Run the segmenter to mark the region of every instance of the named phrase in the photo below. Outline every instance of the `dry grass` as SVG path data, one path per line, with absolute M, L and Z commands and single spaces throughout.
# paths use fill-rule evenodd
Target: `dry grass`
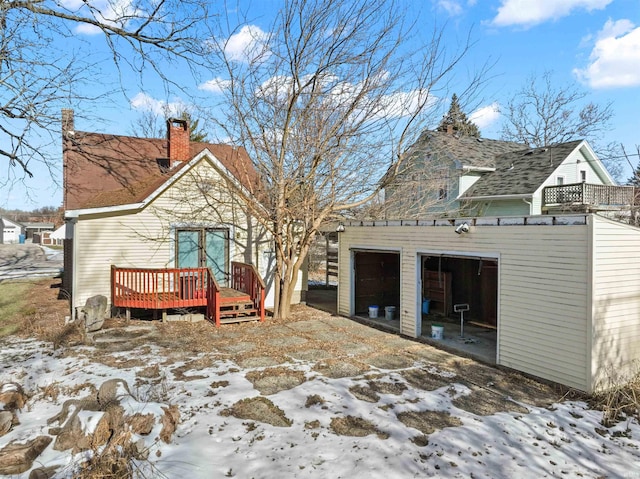
M 30 307 L 27 300 L 28 294 L 32 286 L 32 282 L 15 280 L 17 281 L 5 281 L 0 283 L 0 337 L 2 337 L 17 333 L 21 328 L 23 316 L 35 313 L 35 311 L 32 306 Z
M 146 459 L 148 451 L 139 449 L 138 444 L 132 441 L 132 433 L 129 431 L 123 431 L 116 436 L 110 439 L 108 446 L 103 448 L 96 448 L 91 456 L 87 461 L 82 463 L 73 475 L 74 479 L 129 479 L 138 476 L 138 461 Z
M 41 340 L 52 342 L 56 347 L 80 341 L 82 337 L 78 327 L 73 325 L 65 325 L 65 316 L 69 315 L 70 308 L 68 299 L 60 291 L 60 280 L 55 278 L 42 278 L 44 279 L 6 281 L 0 282 L 0 338 L 13 334 L 34 337 Z
M 640 372 L 631 381 L 621 384 L 614 382 L 606 389 L 593 395 L 591 399 L 591 407 L 603 411 L 603 416 L 601 422 L 604 427 L 611 427 L 623 420 L 630 418 L 634 418 L 640 422 Z

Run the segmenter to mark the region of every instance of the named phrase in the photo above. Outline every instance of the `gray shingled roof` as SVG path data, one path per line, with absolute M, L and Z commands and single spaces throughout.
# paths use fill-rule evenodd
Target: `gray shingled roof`
M 454 135 L 444 132 L 425 130 L 412 147 L 412 157 L 418 157 L 427 152 L 433 154 L 444 153 L 454 160 L 458 160 L 462 165 L 474 167 L 494 167 L 496 156 L 506 153 L 527 148 L 527 146 L 519 143 L 497 140 Z
M 484 175 L 468 190 L 461 197 L 467 199 L 475 197 L 506 195 L 533 194 L 560 164 L 583 140 L 577 140 L 557 145 L 543 148 L 527 149 L 502 154 L 495 157 L 496 171 Z

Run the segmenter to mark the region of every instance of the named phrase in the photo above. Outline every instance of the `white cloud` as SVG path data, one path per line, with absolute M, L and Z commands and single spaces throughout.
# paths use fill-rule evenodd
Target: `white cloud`
M 374 100 L 365 96 L 357 100 L 356 99 L 362 92 L 363 84 L 340 80 L 337 76 L 327 73 L 320 81 L 326 93 L 321 101 L 328 111 L 345 107 L 352 107 L 355 102 L 362 108 L 355 108 L 353 112 L 354 118 L 369 114 L 371 118 L 401 118 L 415 113 L 423 104 L 432 105 L 436 100 L 435 96 L 431 96 L 428 91 L 412 90 L 401 92 L 397 92 L 379 97 Z M 264 82 L 256 92 L 256 96 L 266 98 L 271 101 L 276 100 L 284 101 L 290 95 L 293 84 L 292 78 L 288 76 L 274 76 Z M 388 75 L 384 72 L 376 81 L 382 83 Z M 302 77 L 302 84 L 309 78 Z
M 575 10 L 581 9 L 589 11 L 603 9 L 614 0 L 502 0 L 502 4 L 498 9 L 498 13 L 491 23 L 498 27 L 514 25 L 525 26 L 532 26 L 550 20 L 555 20 L 568 15 Z
M 225 53 L 230 60 L 245 62 L 253 60 L 260 56 L 265 55 L 264 49 L 264 45 L 267 39 L 268 35 L 256 25 L 246 25 L 241 28 L 239 32 L 231 35 L 224 46 Z
M 459 1 L 452 0 L 438 0 L 436 4 L 438 8 L 447 12 L 451 16 L 455 16 L 459 15 L 463 12 L 463 8 Z
M 480 108 L 475 111 L 469 115 L 469 120 L 476 124 L 481 130 L 486 128 L 490 126 L 498 120 L 500 116 L 499 104 L 495 102 L 491 104 Z
M 636 27 L 631 21 L 624 19 L 617 21 L 608 20 L 598 35 L 593 49 L 591 53 L 589 65 L 583 69 L 574 69 L 574 73 L 578 79 L 593 88 L 610 88 L 636 86 L 640 85 L 640 27 Z
M 207 91 L 216 94 L 221 93 L 228 88 L 231 84 L 230 80 L 225 80 L 221 78 L 217 77 L 197 86 L 199 90 Z
M 175 116 L 187 110 L 187 106 L 182 100 L 178 99 L 172 102 L 168 102 L 156 99 L 144 93 L 140 92 L 131 99 L 130 104 L 135 110 L 152 112 L 157 115 L 165 117 Z
M 143 12 L 135 7 L 132 0 L 95 0 L 91 2 L 91 14 L 85 2 L 81 0 L 62 0 L 62 6 L 80 16 L 84 15 L 88 18 L 92 18 L 105 25 L 120 27 L 124 27 L 135 18 L 141 17 L 144 18 Z M 85 23 L 78 23 L 75 28 L 75 32 L 82 34 L 91 35 L 99 34 L 102 30 L 97 26 Z

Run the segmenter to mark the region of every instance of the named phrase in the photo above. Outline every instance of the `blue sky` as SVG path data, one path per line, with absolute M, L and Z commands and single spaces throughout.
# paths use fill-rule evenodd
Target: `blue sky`
M 628 152 L 635 153 L 635 145 L 640 144 L 640 0 L 429 0 L 417 1 L 405 0 L 412 17 L 430 31 L 434 21 L 446 27 L 448 44 L 456 45 L 471 31 L 475 45 L 458 70 L 461 89 L 467 72 L 488 62 L 494 63 L 487 83 L 468 114 L 480 127 L 484 137 L 499 138 L 502 121 L 500 108 L 513 93 L 520 89 L 531 75 L 552 71 L 554 80 L 565 86 L 574 82 L 589 95 L 585 100 L 603 104 L 612 102 L 614 113 L 611 130 L 603 141 L 623 143 Z M 90 107 L 92 120 L 77 120 L 75 129 L 120 134 L 131 134 L 132 125 L 145 109 L 160 110 L 167 105 L 174 110 L 191 102 L 215 102 L 216 88 L 225 79 L 212 76 L 194 80 L 187 77 L 176 68 L 174 77 L 199 96 L 198 100 L 190 99 L 182 93 L 166 93 L 152 76 L 143 78 L 143 82 L 125 79 L 126 95 L 116 94 L 108 103 Z M 54 172 L 58 185 L 53 185 L 48 170 L 35 168 L 36 178 L 24 181 L 29 190 L 30 200 L 25 200 L 23 185 L 17 185 L 11 190 L 0 190 L 0 203 L 9 208 L 29 209 L 61 203 L 60 172 Z M 254 1 L 250 5 L 253 32 L 267 30 L 272 19 L 270 15 L 282 3 L 276 0 Z M 115 72 L 105 60 L 99 80 L 91 88 L 112 88 L 119 83 Z M 101 39 L 92 30 L 80 29 L 75 31 L 79 40 L 88 41 L 96 58 L 100 56 Z M 240 34 L 232 40 L 239 50 L 245 47 L 248 36 Z M 631 168 L 627 166 L 622 179 L 629 177 Z M 639 158 L 633 158 L 634 168 Z

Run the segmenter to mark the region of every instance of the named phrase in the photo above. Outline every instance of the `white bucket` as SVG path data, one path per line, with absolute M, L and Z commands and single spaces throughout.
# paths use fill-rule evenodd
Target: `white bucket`
M 431 338 L 439 340 L 444 338 L 443 337 L 444 327 L 440 325 L 432 325 L 431 328 Z
M 394 306 L 389 306 L 385 307 L 385 319 L 388 320 L 393 320 L 395 315 L 396 307 Z
M 378 306 L 374 305 L 370 306 L 369 307 L 369 318 L 377 318 L 378 316 Z

